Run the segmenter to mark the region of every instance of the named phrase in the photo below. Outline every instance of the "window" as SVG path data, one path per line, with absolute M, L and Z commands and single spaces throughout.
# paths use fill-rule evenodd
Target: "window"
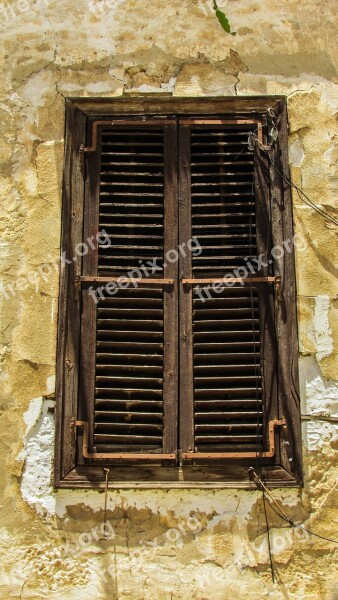
M 104 483 L 104 468 L 108 466 L 111 487 L 251 487 L 247 468 L 259 466 L 269 486 L 296 486 L 302 482 L 297 357 L 298 352 L 291 196 L 281 174 L 287 170 L 287 117 L 284 97 L 263 98 L 67 100 L 62 250 L 57 368 L 57 430 L 55 484 L 61 487 L 97 487 Z

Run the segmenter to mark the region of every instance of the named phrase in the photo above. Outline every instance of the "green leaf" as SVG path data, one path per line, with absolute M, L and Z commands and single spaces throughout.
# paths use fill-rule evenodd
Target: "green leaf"
M 228 20 L 223 12 L 218 9 L 216 11 L 216 15 L 223 29 L 228 33 L 232 32 L 231 31 L 230 25 Z
M 216 0 L 213 0 L 213 7 L 216 13 L 216 15 L 220 24 L 224 30 L 228 33 L 232 35 L 236 35 L 236 32 L 231 32 L 231 29 L 230 24 L 226 16 L 225 15 L 218 7 Z

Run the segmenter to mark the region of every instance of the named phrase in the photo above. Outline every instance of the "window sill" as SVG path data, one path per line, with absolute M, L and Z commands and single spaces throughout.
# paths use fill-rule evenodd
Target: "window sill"
M 186 467 L 180 468 L 140 466 L 136 467 L 111 467 L 109 475 L 109 489 L 225 489 L 229 488 L 248 489 L 256 489 L 256 485 L 248 478 L 248 465 L 226 465 L 219 467 Z M 62 479 L 54 483 L 54 487 L 58 489 L 84 488 L 89 489 L 104 489 L 105 481 L 103 467 L 94 466 L 84 466 L 73 469 Z M 293 487 L 297 488 L 302 487 L 302 482 L 295 479 L 281 466 L 268 466 L 263 467 L 262 478 L 269 488 Z

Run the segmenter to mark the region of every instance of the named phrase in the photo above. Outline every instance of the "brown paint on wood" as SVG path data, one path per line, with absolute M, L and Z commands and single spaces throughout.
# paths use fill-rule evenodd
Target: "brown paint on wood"
M 80 328 L 80 304 L 75 292 L 75 279 L 81 272 L 81 259 L 77 256 L 77 260 L 67 264 L 66 260 L 61 266 L 59 302 L 57 355 L 56 408 L 56 448 L 54 481 L 59 482 L 75 465 L 75 448 L 71 424 L 72 418 L 77 415 Z M 83 210 L 84 176 L 82 159 L 78 152 L 78 148 L 85 140 L 85 134 L 86 116 L 69 101 L 66 101 L 66 123 L 65 162 L 63 187 L 62 222 L 62 242 L 61 251 L 68 260 L 74 256 L 74 249 L 76 244 L 82 242 L 83 228 Z
M 194 436 L 194 399 L 193 376 L 193 339 L 192 316 L 192 288 L 187 287 L 180 282 L 179 298 L 180 304 L 180 414 L 179 422 L 180 434 L 180 449 L 184 452 L 193 451 L 195 447 Z M 191 181 L 190 158 L 191 154 L 190 127 L 182 125 L 179 132 L 179 236 L 180 244 L 187 243 L 191 238 L 192 233 L 191 226 Z M 181 252 L 179 266 L 180 280 L 192 277 L 192 264 L 191 253 L 186 253 L 185 257 Z
M 172 250 L 176 250 L 178 246 L 178 187 L 177 166 L 178 162 L 177 151 L 177 129 L 176 125 L 165 125 L 164 130 L 164 199 L 165 205 L 164 228 L 164 274 L 166 278 L 173 278 L 176 284 L 169 289 L 164 288 L 164 374 L 163 391 L 164 413 L 163 453 L 177 453 L 178 420 L 178 313 L 178 261 L 170 262 L 168 253 Z

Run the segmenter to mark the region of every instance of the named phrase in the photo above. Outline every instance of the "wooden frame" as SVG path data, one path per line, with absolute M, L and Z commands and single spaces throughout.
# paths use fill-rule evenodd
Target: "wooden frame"
M 270 108 L 277 114 L 279 135 L 275 161 L 287 172 L 287 118 L 285 97 L 277 96 L 268 97 L 185 99 L 165 97 L 158 98 L 136 97 L 106 99 L 67 99 L 66 105 L 65 165 L 63 191 L 62 236 L 62 249 L 66 257 L 74 256 L 74 246 L 95 231 L 96 223 L 88 217 L 88 199 L 95 191 L 97 180 L 88 178 L 83 151 L 87 142 L 94 144 L 91 137 L 93 122 L 101 119 L 126 117 L 140 121 L 145 115 L 151 115 L 164 123 L 168 142 L 168 156 L 176 152 L 177 144 L 174 128 L 170 126 L 170 115 L 185 116 L 188 128 L 192 118 L 212 116 L 217 121 L 221 119 L 265 119 Z M 92 260 L 85 257 L 82 265 L 79 259 L 62 265 L 60 287 L 57 362 L 56 453 L 54 483 L 56 487 L 103 487 L 105 474 L 101 465 L 90 464 L 83 459 L 76 461 L 76 449 L 72 421 L 78 417 L 90 423 L 90 390 L 81 388 L 80 393 L 86 395 L 86 410 L 78 413 L 79 368 L 92 368 L 90 353 L 79 353 L 81 302 L 86 302 L 85 292 L 77 295 L 77 287 L 81 280 L 95 278 Z M 275 310 L 276 333 L 280 355 L 278 378 L 280 383 L 278 406 L 270 407 L 272 419 L 287 418 L 287 434 L 282 432 L 276 445 L 279 464 L 266 463 L 262 468 L 263 476 L 270 487 L 292 487 L 302 485 L 300 418 L 297 363 L 296 295 L 295 286 L 294 259 L 292 253 L 275 259 L 275 273 L 282 279 L 283 297 L 281 304 L 271 290 L 269 298 L 269 320 Z M 207 465 L 199 464 L 173 468 L 169 466 L 142 464 L 135 466 L 115 466 L 109 475 L 109 486 L 119 488 L 189 487 L 196 488 L 225 488 L 230 487 L 255 488 L 248 475 L 248 464 L 240 458 L 236 463 L 225 462 L 221 466 L 211 460 Z M 274 246 L 292 237 L 292 212 L 290 189 L 281 182 L 265 159 L 266 167 L 258 192 L 265 203 L 269 190 L 269 179 L 274 182 L 274 200 L 271 209 L 272 237 Z M 186 160 L 181 160 L 180 189 L 175 192 L 175 175 L 170 168 L 170 158 L 166 167 L 168 178 L 172 178 L 172 194 L 178 193 L 181 200 L 189 185 L 189 148 L 183 132 L 182 145 Z M 174 326 L 167 340 L 169 375 L 165 383 L 172 398 L 175 393 L 172 380 L 178 377 L 178 364 L 169 346 L 176 343 L 178 332 Z M 177 428 L 171 426 L 165 433 L 165 454 L 171 455 L 177 446 L 176 440 Z M 178 302 L 169 302 L 169 294 L 177 294 L 174 287 L 166 292 L 168 300 L 165 304 L 166 317 L 177 323 Z M 184 341 L 192 334 L 188 317 L 181 320 L 180 341 L 183 354 L 189 355 L 189 345 L 184 351 Z M 176 265 L 169 265 L 163 278 L 168 283 L 177 277 Z M 191 436 L 188 431 L 180 443 L 181 451 L 191 451 Z M 177 230 L 169 226 L 171 237 L 167 241 L 167 248 L 177 246 Z M 180 276 L 186 279 L 192 278 L 189 265 L 183 261 L 180 266 Z M 173 407 L 176 403 L 169 403 L 167 410 L 173 411 L 171 423 L 177 422 L 178 415 Z M 98 153 L 90 152 L 85 160 L 92 161 L 94 171 Z M 189 205 L 180 203 L 181 216 L 188 215 Z M 181 393 L 190 393 L 182 377 Z M 169 210 L 167 223 L 174 223 L 174 216 Z M 191 298 L 185 291 L 185 305 L 190 306 Z M 275 344 L 271 330 L 266 343 Z M 79 435 L 77 448 L 78 452 L 83 441 Z M 186 418 L 191 409 L 188 401 Z M 84 216 L 87 229 L 82 229 Z M 87 200 L 83 211 L 83 200 L 86 195 Z M 276 385 L 272 377 L 271 385 Z

